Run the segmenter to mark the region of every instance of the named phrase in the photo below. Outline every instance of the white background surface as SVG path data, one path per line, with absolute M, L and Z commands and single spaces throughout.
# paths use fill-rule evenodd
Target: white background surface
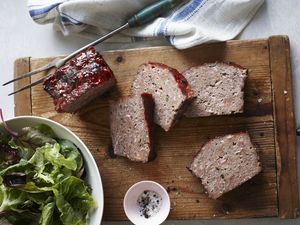
M 27 12 L 26 1 L 14 0 L 0 0 L 0 85 L 13 77 L 13 63 L 16 58 L 28 56 L 37 57 L 44 57 L 60 55 L 69 53 L 89 42 L 79 38 L 71 37 L 64 37 L 58 33 L 53 31 L 51 25 L 38 25 L 33 22 Z M 253 20 L 238 38 L 241 39 L 264 38 L 276 34 L 287 34 L 290 38 L 292 53 L 292 66 L 294 82 L 294 87 L 295 105 L 297 125 L 299 125 L 300 119 L 300 110 L 298 109 L 300 105 L 300 81 L 299 77 L 300 71 L 300 28 L 299 24 L 300 18 L 300 0 L 266 0 L 265 4 L 260 10 Z M 292 225 L 300 224 L 300 219 L 294 220 L 280 220 L 276 218 L 263 218 L 265 219 L 229 220 L 220 220 L 180 221 L 169 221 L 164 224 L 193 225 L 199 224 L 204 225 L 249 224 L 265 225 L 278 224 L 285 224 Z M 4 111 L 6 119 L 13 117 L 14 113 L 13 97 L 7 97 L 7 94 L 12 91 L 12 86 L 4 87 L 0 86 L 0 106 Z M 117 225 L 128 224 L 124 222 L 106 222 L 102 224 L 108 225 L 112 224 Z M 106 45 L 102 49 L 112 49 L 118 47 L 118 45 Z M 298 155 L 298 172 L 300 168 L 300 159 Z M 122 45 L 122 48 L 132 46 L 126 46 Z

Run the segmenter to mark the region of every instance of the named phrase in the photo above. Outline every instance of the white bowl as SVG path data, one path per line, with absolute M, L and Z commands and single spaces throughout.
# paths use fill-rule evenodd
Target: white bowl
M 123 205 L 125 213 L 129 220 L 136 225 L 158 225 L 165 221 L 169 214 L 170 210 L 170 199 L 168 194 L 164 187 L 157 183 L 153 181 L 142 181 L 132 185 L 126 193 L 123 201 Z M 147 190 L 152 191 L 157 193 L 162 199 L 160 208 L 158 212 L 154 215 L 148 218 L 141 216 L 139 210 L 138 199 L 142 193 Z
M 91 185 L 92 189 L 92 195 L 97 204 L 97 208 L 91 214 L 89 225 L 98 225 L 101 223 L 103 212 L 104 199 L 103 194 L 103 188 L 101 179 L 99 171 L 96 163 L 92 155 L 85 144 L 71 131 L 62 125 L 54 121 L 45 118 L 33 116 L 20 116 L 6 121 L 9 127 L 14 130 L 18 131 L 22 128 L 28 126 L 35 126 L 39 124 L 45 124 L 51 127 L 57 136 L 63 139 L 66 139 L 72 142 L 78 147 L 81 152 L 84 159 L 86 174 L 86 179 L 87 183 Z

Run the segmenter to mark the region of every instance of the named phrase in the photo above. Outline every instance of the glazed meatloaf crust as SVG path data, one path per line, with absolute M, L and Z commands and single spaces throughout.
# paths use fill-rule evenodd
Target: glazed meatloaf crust
M 153 127 L 154 123 L 153 121 L 154 101 L 151 94 L 144 93 L 139 95 L 124 97 L 115 101 L 110 101 L 110 123 L 112 143 L 115 156 L 116 155 L 126 157 L 133 161 L 147 162 L 155 158 L 155 155 L 153 141 Z
M 190 166 L 190 169 L 194 175 L 201 179 L 203 185 L 206 191 L 211 198 L 215 199 L 219 197 L 223 194 L 235 188 L 255 176 L 262 170 L 259 162 L 259 158 L 255 148 L 250 139 L 248 133 L 236 133 L 213 139 L 209 141 L 203 146 L 198 154 L 194 159 Z
M 138 70 L 136 78 L 133 83 L 132 88 L 132 94 L 139 94 L 145 92 L 151 93 L 154 97 L 155 105 L 154 121 L 159 125 L 166 131 L 169 131 L 170 129 L 175 123 L 183 113 L 188 105 L 194 98 L 193 93 L 190 88 L 185 78 L 177 70 L 163 64 L 159 63 L 148 63 L 140 66 Z
M 58 69 L 52 74 L 44 80 L 44 88 L 50 95 L 54 101 L 56 111 L 61 112 L 74 112 L 108 90 L 115 85 L 116 81 L 113 73 L 100 54 L 93 48 L 89 48 L 89 49 L 79 54 L 74 58 Z
M 243 112 L 244 100 L 244 94 L 243 90 L 247 74 L 247 70 L 236 64 L 230 63 L 216 62 L 218 63 L 207 63 L 199 66 L 193 67 L 183 73 L 183 74 L 189 83 L 196 96 L 196 100 L 189 106 L 185 113 L 185 116 L 190 117 L 203 117 L 213 115 L 228 115 Z

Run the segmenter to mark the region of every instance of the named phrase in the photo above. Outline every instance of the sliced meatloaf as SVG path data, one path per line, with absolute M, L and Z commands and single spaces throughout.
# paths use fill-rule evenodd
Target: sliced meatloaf
M 133 83 L 132 88 L 132 94 L 139 94 L 145 92 L 151 93 L 154 97 L 155 105 L 154 121 L 159 125 L 166 131 L 170 130 L 170 129 L 175 123 L 183 113 L 188 105 L 194 98 L 193 93 L 190 88 L 186 80 L 181 73 L 174 69 L 166 65 L 159 63 L 148 63 L 140 66 L 138 70 L 136 78 Z
M 185 116 L 190 117 L 203 117 L 213 115 L 228 115 L 243 112 L 244 100 L 244 94 L 243 90 L 247 74 L 247 70 L 236 64 L 230 63 L 216 62 L 218 63 L 207 63 L 199 66 L 193 67 L 183 73 L 183 74 L 189 83 L 196 96 L 196 100 L 189 106 L 185 113 Z
M 253 144 L 252 144 L 248 133 L 237 133 L 215 138 L 209 141 L 203 146 L 198 154 L 194 159 L 190 166 L 190 169 L 194 175 L 201 179 L 202 183 L 208 194 L 211 198 L 215 199 L 219 197 L 223 194 L 235 188 L 255 176 L 262 170 L 259 161 L 259 157 Z
M 113 73 L 100 54 L 93 48 L 89 48 L 89 49 L 79 54 L 46 78 L 44 82 L 44 88 L 54 100 L 55 108 L 58 112 L 74 112 L 108 90 L 115 85 L 116 81 Z
M 110 124 L 113 150 L 115 155 L 126 157 L 133 161 L 147 162 L 155 158 L 155 155 L 153 141 L 153 127 L 154 123 L 153 121 L 154 101 L 151 94 L 143 93 L 140 95 L 136 95 L 122 98 L 115 101 L 110 101 Z

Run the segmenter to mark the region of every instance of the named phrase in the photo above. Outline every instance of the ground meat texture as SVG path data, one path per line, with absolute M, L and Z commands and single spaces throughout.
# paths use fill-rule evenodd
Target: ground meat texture
M 137 94 L 145 92 L 151 93 L 154 97 L 155 105 L 154 121 L 159 125 L 166 131 L 168 131 L 174 126 L 176 122 L 184 112 L 186 108 L 189 104 L 194 98 L 193 94 L 188 83 L 181 73 L 180 74 L 177 70 L 160 63 L 148 63 L 140 66 L 138 70 L 137 75 L 133 83 L 132 88 L 132 93 Z
M 211 198 L 215 199 L 219 197 L 223 194 L 235 188 L 253 177 L 261 171 L 261 165 L 260 167 L 259 157 L 253 144 L 252 144 L 248 133 L 237 133 L 215 138 L 206 143 L 202 148 L 191 164 L 190 169 L 194 175 L 201 179 L 202 183 L 208 194 Z
M 63 66 L 56 70 L 56 71 L 44 80 L 44 88 L 54 100 L 55 108 L 58 112 L 74 112 L 108 90 L 115 85 L 116 81 L 113 73 L 100 54 L 93 48 L 89 48 L 89 49 L 77 55 Z
M 183 73 L 197 97 L 188 108 L 185 113 L 185 116 L 190 117 L 203 117 L 213 115 L 228 115 L 243 112 L 244 100 L 244 94 L 243 89 L 245 84 L 245 80 L 247 76 L 247 70 L 236 64 L 230 63 L 216 62 L 218 63 L 207 63 L 199 66 L 193 67 Z
M 154 101 L 151 94 L 144 93 L 139 95 L 124 97 L 116 101 L 110 101 L 110 125 L 113 149 L 115 155 L 126 157 L 133 161 L 137 161 L 145 163 L 155 158 L 153 139 L 153 121 Z

